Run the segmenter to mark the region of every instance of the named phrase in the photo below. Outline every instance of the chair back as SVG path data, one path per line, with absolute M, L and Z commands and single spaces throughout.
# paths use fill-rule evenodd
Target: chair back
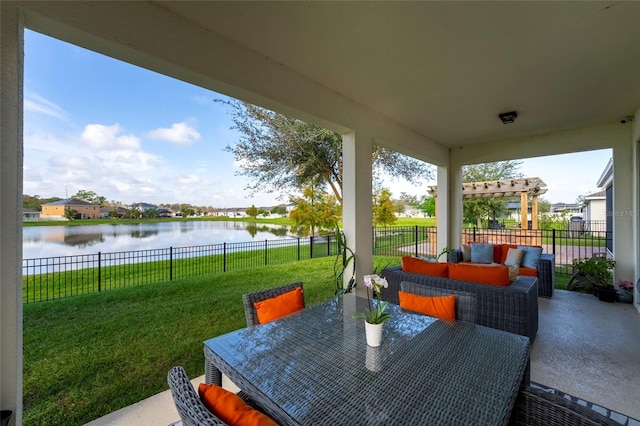
M 442 296 L 456 295 L 456 308 L 455 306 L 456 319 L 462 321 L 475 324 L 476 322 L 476 308 L 477 304 L 475 294 L 456 290 L 443 289 L 412 282 L 403 281 L 400 285 L 401 291 L 414 294 L 421 296 L 435 297 Z
M 295 282 L 290 284 L 258 291 L 251 293 L 245 294 L 242 296 L 247 326 L 258 325 L 259 323 L 254 303 L 282 295 L 299 287 L 299 288 L 303 289 L 303 282 Z
M 175 366 L 168 373 L 167 379 L 176 408 L 184 426 L 205 426 L 218 425 L 225 426 L 226 424 L 207 409 L 201 401 L 182 366 Z

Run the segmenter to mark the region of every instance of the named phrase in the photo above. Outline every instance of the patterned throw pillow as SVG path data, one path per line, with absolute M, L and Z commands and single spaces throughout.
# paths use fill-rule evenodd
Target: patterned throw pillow
M 519 267 L 521 263 L 524 254 L 524 250 L 520 249 L 517 249 L 509 248 L 505 259 L 504 264 L 506 266 L 515 266 Z

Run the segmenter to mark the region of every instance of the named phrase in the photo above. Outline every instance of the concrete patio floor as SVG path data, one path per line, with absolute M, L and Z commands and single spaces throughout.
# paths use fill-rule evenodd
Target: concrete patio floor
M 640 418 L 640 315 L 631 304 L 601 302 L 593 295 L 562 291 L 555 291 L 552 299 L 539 299 L 539 330 L 531 352 L 531 380 L 636 419 Z M 167 426 L 179 421 L 170 393 L 166 391 L 88 423 L 87 426 L 128 425 Z M 194 386 L 204 381 L 204 376 L 192 379 Z M 629 426 L 640 426 L 640 422 L 629 420 Z

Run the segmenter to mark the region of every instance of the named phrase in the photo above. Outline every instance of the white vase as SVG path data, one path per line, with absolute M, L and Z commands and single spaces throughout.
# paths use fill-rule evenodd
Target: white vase
M 382 338 L 383 323 L 379 324 L 371 324 L 365 321 L 365 330 L 367 345 L 372 347 L 376 347 L 380 346 Z

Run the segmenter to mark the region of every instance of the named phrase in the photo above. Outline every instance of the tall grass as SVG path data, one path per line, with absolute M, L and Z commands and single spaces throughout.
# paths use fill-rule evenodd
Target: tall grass
M 191 378 L 204 374 L 203 341 L 245 326 L 241 294 L 296 281 L 303 281 L 306 305 L 313 305 L 333 297 L 334 288 L 333 273 L 334 256 L 286 264 L 207 275 L 71 298 L 24 305 L 24 425 L 79 425 L 168 389 L 165 376 L 173 365 L 183 365 Z M 375 265 L 386 265 L 391 261 L 400 262 L 397 258 L 378 258 Z

